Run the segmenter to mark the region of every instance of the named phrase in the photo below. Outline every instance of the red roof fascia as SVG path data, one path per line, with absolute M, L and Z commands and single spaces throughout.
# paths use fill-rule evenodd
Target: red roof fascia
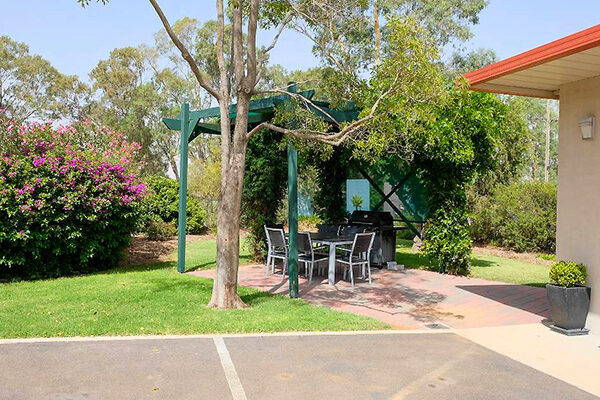
M 525 52 L 468 73 L 463 76 L 473 85 L 484 82 L 515 72 L 581 52 L 595 47 L 600 46 L 600 24 L 546 44 Z

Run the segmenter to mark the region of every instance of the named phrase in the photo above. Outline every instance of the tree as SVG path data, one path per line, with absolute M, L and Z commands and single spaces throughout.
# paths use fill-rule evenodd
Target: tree
M 178 135 L 165 127 L 160 120 L 162 116 L 176 113 L 183 101 L 188 101 L 198 108 L 208 103 L 186 75 L 177 72 L 177 66 L 173 67 L 169 60 L 160 60 L 161 39 L 158 34 L 156 48 L 149 48 L 145 46 L 114 49 L 107 60 L 101 60 L 90 73 L 93 88 L 100 97 L 93 105 L 91 119 L 99 125 L 106 126 L 124 133 L 128 139 L 140 143 L 147 162 L 145 173 L 163 174 L 167 165 L 178 180 L 179 174 L 176 158 L 178 151 Z M 167 61 L 171 67 L 160 67 L 163 61 Z M 192 148 L 197 154 L 200 141 Z
M 67 76 L 62 74 L 47 61 L 40 56 L 30 54 L 29 49 L 25 44 L 13 41 L 7 36 L 0 36 L 0 109 L 4 109 L 6 114 L 17 123 L 33 118 L 45 120 L 52 119 L 79 119 L 87 97 L 90 93 L 88 87 L 75 76 Z
M 439 96 L 440 91 L 434 84 L 440 81 L 431 76 L 424 82 L 420 79 L 433 72 L 431 53 L 425 50 L 431 45 L 423 31 L 411 22 L 397 21 L 391 26 L 397 36 L 406 36 L 405 40 L 395 40 L 404 47 L 390 49 L 389 53 L 399 57 L 400 62 L 393 62 L 377 73 L 385 73 L 387 78 L 379 80 L 376 86 L 372 86 L 346 63 L 351 64 L 356 57 L 346 50 L 359 39 L 353 36 L 336 36 L 337 28 L 333 27 L 328 35 L 321 24 L 351 15 L 358 21 L 364 20 L 361 7 L 347 7 L 342 0 L 333 2 L 280 0 L 251 0 L 244 2 L 217 0 L 216 43 L 217 76 L 211 76 L 195 58 L 169 22 L 156 0 L 149 0 L 174 45 L 188 65 L 199 85 L 210 94 L 217 103 L 220 111 L 221 149 L 221 189 L 217 222 L 217 267 L 210 307 L 231 308 L 246 306 L 237 294 L 237 286 L 241 200 L 248 142 L 259 131 L 266 129 L 281 133 L 294 140 L 339 145 L 347 138 L 364 135 L 366 123 L 376 119 L 381 105 L 393 99 L 402 99 L 402 112 L 413 116 L 423 114 L 429 99 Z M 363 110 L 358 120 L 335 126 L 332 134 L 331 127 L 310 117 L 311 113 L 304 106 L 307 100 L 290 94 L 296 101 L 298 114 L 292 121 L 296 124 L 286 125 L 263 122 L 248 132 L 248 118 L 250 98 L 265 93 L 257 90 L 269 52 L 274 48 L 282 31 L 289 25 L 294 28 L 301 27 L 306 36 L 317 37 L 333 69 L 332 77 L 338 98 L 344 94 L 353 92 L 352 98 L 362 97 L 360 104 Z M 257 44 L 258 28 L 275 29 L 276 34 L 272 44 L 260 49 Z M 230 105 L 237 103 L 235 122 L 230 119 Z M 227 17 L 232 24 L 229 30 L 226 24 Z M 357 90 L 363 92 L 365 96 L 358 96 Z M 269 91 L 280 93 L 286 89 Z M 84 5 L 90 0 L 79 0 Z
M 216 232 L 217 223 L 216 218 L 221 182 L 220 176 L 221 166 L 219 143 L 219 139 L 207 139 L 204 143 L 208 149 L 202 157 L 192 158 L 190 168 L 190 177 L 189 184 L 190 194 L 198 199 L 202 207 L 206 212 L 206 217 L 205 221 L 207 228 Z
M 127 47 L 112 50 L 107 60 L 101 60 L 89 74 L 93 88 L 99 95 L 99 99 L 92 107 L 91 119 L 99 126 L 106 126 L 123 133 L 128 140 L 138 142 L 142 147 L 142 152 L 148 165 L 145 169 L 146 173 L 162 173 L 165 169 L 164 159 L 156 145 L 160 130 L 164 129 L 160 124 L 160 115 L 162 98 L 157 91 L 152 79 L 152 75 L 147 72 L 147 59 L 146 48 Z
M 498 61 L 497 54 L 491 49 L 483 48 L 479 48 L 466 54 L 462 54 L 458 52 L 454 52 L 447 67 L 449 75 L 453 77 L 464 74 L 469 72 L 486 66 Z
M 382 34 L 380 26 L 380 16 L 399 15 L 410 16 L 420 21 L 430 34 L 434 36 L 438 44 L 443 46 L 454 40 L 464 41 L 471 37 L 470 25 L 477 24 L 479 14 L 487 4 L 487 0 L 372 0 L 372 4 L 375 53 L 374 59 L 377 65 L 380 59 Z

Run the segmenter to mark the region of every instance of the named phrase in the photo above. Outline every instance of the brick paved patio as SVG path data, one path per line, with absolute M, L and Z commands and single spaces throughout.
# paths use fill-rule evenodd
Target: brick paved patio
M 373 284 L 359 280 L 354 290 L 348 282 L 338 280 L 334 287 L 327 285 L 327 277 L 315 276 L 310 286 L 305 278 L 300 278 L 300 297 L 313 304 L 372 317 L 390 324 L 397 329 L 425 329 L 427 324 L 442 323 L 454 329 L 537 323 L 549 317 L 545 289 L 483 280 L 472 278 L 443 275 L 432 272 L 416 270 L 395 271 L 379 270 L 375 268 L 373 272 Z M 240 266 L 239 277 L 239 285 L 279 294 L 288 294 L 288 280 L 281 281 L 281 275 L 265 277 L 264 266 Z M 189 273 L 194 275 L 212 278 L 215 270 L 204 270 Z

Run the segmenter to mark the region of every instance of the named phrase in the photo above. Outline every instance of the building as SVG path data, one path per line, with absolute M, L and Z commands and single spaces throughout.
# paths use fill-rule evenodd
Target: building
M 557 259 L 581 262 L 588 266 L 588 285 L 592 287 L 591 309 L 586 326 L 596 333 L 600 332 L 600 139 L 595 131 L 596 117 L 600 117 L 600 25 L 595 26 L 469 73 L 465 75 L 473 90 L 560 100 L 558 162 L 559 166 L 558 181 Z

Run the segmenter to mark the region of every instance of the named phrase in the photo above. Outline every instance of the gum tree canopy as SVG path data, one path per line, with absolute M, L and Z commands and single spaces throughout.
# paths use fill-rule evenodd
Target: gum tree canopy
M 247 144 L 251 137 L 262 129 L 270 129 L 284 134 L 291 140 L 310 146 L 315 144 L 338 145 L 348 139 L 354 140 L 364 137 L 383 113 L 392 113 L 403 122 L 401 129 L 417 129 L 421 121 L 435 117 L 431 111 L 444 92 L 443 80 L 437 66 L 437 42 L 410 18 L 404 18 L 408 10 L 425 10 L 418 7 L 399 8 L 386 13 L 386 23 L 382 31 L 381 62 L 373 62 L 373 2 L 366 0 L 216 0 L 216 33 L 214 40 L 216 68 L 208 68 L 190 51 L 194 51 L 172 26 L 156 0 L 149 0 L 174 45 L 187 63 L 199 85 L 210 94 L 220 110 L 221 152 L 221 188 L 217 226 L 217 268 L 210 308 L 233 308 L 245 306 L 237 293 L 240 217 L 240 209 Z M 293 116 L 283 115 L 273 121 L 262 123 L 248 132 L 248 110 L 251 97 L 286 92 L 286 88 L 259 89 L 265 71 L 269 53 L 276 45 L 284 29 L 295 29 L 314 43 L 313 51 L 325 65 L 324 90 L 332 101 L 355 101 L 362 110 L 357 120 L 333 127 L 311 116 L 306 107 L 295 107 Z M 470 13 L 450 6 L 448 1 L 440 2 L 447 10 L 439 13 L 448 20 L 467 22 L 481 9 L 474 6 Z M 257 36 L 260 29 L 274 31 L 274 39 L 265 46 L 258 46 Z M 235 122 L 230 119 L 231 104 L 237 104 Z M 437 1 L 410 1 L 425 4 L 433 10 Z M 77 0 L 86 6 L 91 0 Z M 399 2 L 398 6 L 406 6 L 409 2 Z M 372 153 L 381 153 L 387 150 L 382 148 Z M 380 135 L 385 128 L 377 126 Z M 482 0 L 470 1 L 485 4 Z M 298 99 L 299 105 L 306 100 Z

